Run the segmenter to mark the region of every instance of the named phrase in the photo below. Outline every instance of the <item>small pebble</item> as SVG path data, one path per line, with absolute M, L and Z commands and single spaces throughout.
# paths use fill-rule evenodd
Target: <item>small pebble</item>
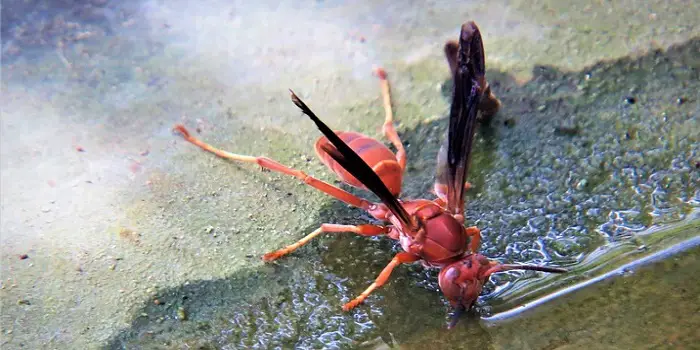
M 587 181 L 586 179 L 582 179 L 577 183 L 576 188 L 577 190 L 581 190 L 585 189 L 587 185 Z
M 187 320 L 187 316 L 188 316 L 186 311 L 184 307 L 179 307 L 177 311 L 178 319 L 182 321 L 183 321 Z
M 555 134 L 574 136 L 574 135 L 578 135 L 582 132 L 581 131 L 580 127 L 576 126 L 571 127 L 569 126 L 559 126 L 555 127 Z

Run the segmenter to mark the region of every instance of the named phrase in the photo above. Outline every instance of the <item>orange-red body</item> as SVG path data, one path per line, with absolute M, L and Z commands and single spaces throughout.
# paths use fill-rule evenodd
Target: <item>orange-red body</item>
M 399 240 L 404 251 L 419 256 L 427 266 L 440 267 L 459 259 L 469 250 L 468 238 L 462 223 L 441 206 L 441 200 L 432 201 L 423 199 L 400 202 L 408 213 L 417 220 L 420 228 L 418 232 L 406 233 L 399 229 L 401 225 L 386 207 L 379 203 L 368 209 L 369 213 L 379 220 L 392 222 L 393 225 L 387 236 Z M 394 196 L 398 196 L 401 191 L 403 171 L 393 152 L 381 142 L 357 132 L 335 131 L 338 136 L 373 169 Z M 314 146 L 319 159 L 343 181 L 348 184 L 359 188 L 366 189 L 366 187 L 323 150 L 323 146 L 329 146 L 329 140 L 325 136 L 319 138 Z
M 420 256 L 426 265 L 440 267 L 462 257 L 468 250 L 468 238 L 464 231 L 463 225 L 441 206 L 439 202 L 421 199 L 400 202 L 411 216 L 415 217 L 421 228 L 418 232 L 409 234 L 403 232 L 399 229 L 401 225 L 383 204 L 378 203 L 368 210 L 376 219 L 392 222 L 392 226 L 388 236 L 399 241 L 406 252 Z M 398 196 L 401 191 L 403 171 L 393 152 L 381 142 L 357 132 L 336 131 L 334 132 L 374 170 L 393 195 Z M 319 138 L 314 146 L 319 159 L 343 181 L 358 188 L 366 189 L 364 185 L 347 171 L 323 150 L 322 146 L 330 143 L 325 136 Z
M 402 168 L 393 152 L 382 143 L 372 138 L 356 132 L 336 131 L 336 134 L 356 152 L 377 174 L 393 195 L 398 196 L 401 191 L 403 172 Z M 362 183 L 344 169 L 324 151 L 321 147 L 329 144 L 328 139 L 324 136 L 318 139 L 315 145 L 315 151 L 321 162 L 338 175 L 341 180 L 357 188 L 367 189 Z
M 426 265 L 434 267 L 440 267 L 462 257 L 469 249 L 469 239 L 462 224 L 443 208 L 434 201 L 420 199 L 401 202 L 410 215 L 416 218 L 420 228 L 416 233 L 407 233 L 399 232 L 398 239 L 404 251 L 420 256 Z M 399 227 L 397 223 L 393 222 L 394 228 Z
M 422 199 L 401 202 L 406 211 L 417 219 L 421 228 L 417 233 L 407 234 L 398 229 L 401 225 L 383 204 L 378 204 L 368 210 L 376 219 L 392 222 L 393 226 L 388 234 L 391 238 L 399 240 L 404 251 L 420 256 L 428 266 L 440 267 L 462 257 L 468 250 L 468 240 L 461 222 L 457 220 L 441 206 L 439 202 Z M 393 195 L 398 196 L 401 191 L 403 171 L 392 151 L 382 143 L 374 139 L 356 132 L 335 131 L 335 133 L 374 170 Z M 364 185 L 348 172 L 322 149 L 322 145 L 329 145 L 327 137 L 321 137 L 316 141 L 315 148 L 318 158 L 343 181 L 358 188 L 366 189 Z
M 476 253 L 479 243 L 479 230 L 475 227 L 464 228 L 462 215 L 454 215 L 446 209 L 444 199 L 440 198 L 435 200 L 417 199 L 400 202 L 420 229 L 414 232 L 403 232 L 401 223 L 383 203 L 375 203 L 365 209 L 376 219 L 393 223 L 385 235 L 399 241 L 404 251 L 420 258 L 425 266 L 441 268 L 439 282 L 441 289 L 453 306 L 465 308 L 470 307 L 479 295 L 488 276 L 495 271 L 489 270 L 495 265 L 484 256 Z M 376 140 L 355 132 L 335 131 L 337 135 L 371 167 L 395 196 L 401 192 L 401 181 L 403 172 L 393 153 L 383 144 Z M 358 188 L 366 187 L 350 174 L 320 147 L 329 143 L 327 138 L 321 137 L 316 143 L 316 152 L 321 161 L 343 181 Z

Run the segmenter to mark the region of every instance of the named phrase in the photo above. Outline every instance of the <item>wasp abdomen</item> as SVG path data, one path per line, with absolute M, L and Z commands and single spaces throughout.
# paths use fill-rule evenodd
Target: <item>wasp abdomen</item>
M 386 146 L 382 143 L 372 138 L 356 132 L 350 132 L 336 131 L 336 134 L 368 164 L 377 174 L 393 195 L 397 195 L 401 192 L 401 188 L 403 171 L 398 162 L 393 152 Z M 359 188 L 366 189 L 364 185 L 348 172 L 322 149 L 323 145 L 333 147 L 325 136 L 318 139 L 315 145 L 315 149 L 319 159 L 345 182 L 355 187 Z

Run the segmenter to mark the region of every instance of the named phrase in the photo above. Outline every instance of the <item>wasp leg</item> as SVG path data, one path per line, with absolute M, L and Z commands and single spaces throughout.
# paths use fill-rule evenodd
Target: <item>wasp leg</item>
M 333 197 L 350 205 L 363 209 L 368 210 L 372 203 L 351 194 L 337 187 L 312 177 L 301 171 L 287 167 L 271 159 L 264 157 L 256 157 L 236 154 L 221 150 L 214 147 L 192 136 L 183 125 L 178 124 L 173 128 L 177 131 L 182 134 L 185 140 L 197 146 L 222 158 L 238 161 L 252 163 L 256 163 L 264 168 L 281 173 L 293 176 L 301 180 L 310 186 L 315 188 Z
M 466 236 L 470 237 L 470 241 L 469 246 L 472 253 L 476 253 L 479 249 L 480 245 L 480 229 L 475 226 L 470 226 L 472 227 L 467 227 L 465 228 L 465 232 Z
M 405 252 L 401 252 L 394 256 L 390 263 L 388 264 L 373 283 L 357 297 L 343 306 L 343 311 L 348 311 L 354 308 L 360 304 L 376 289 L 385 284 L 394 268 L 401 264 L 414 262 L 422 259 L 418 256 Z
M 317 236 L 324 232 L 352 232 L 364 236 L 374 236 L 389 233 L 391 228 L 390 227 L 373 225 L 350 225 L 328 224 L 322 224 L 320 227 L 298 241 L 288 246 L 273 252 L 264 255 L 263 260 L 268 261 L 272 261 L 290 253 L 301 247 Z
M 397 149 L 396 158 L 403 171 L 406 167 L 406 152 L 393 124 L 393 112 L 391 102 L 390 88 L 386 72 L 382 67 L 376 69 L 376 73 L 380 79 L 380 83 L 383 100 L 383 104 L 385 111 L 385 121 L 383 125 L 382 130 L 386 138 L 390 140 L 391 142 Z

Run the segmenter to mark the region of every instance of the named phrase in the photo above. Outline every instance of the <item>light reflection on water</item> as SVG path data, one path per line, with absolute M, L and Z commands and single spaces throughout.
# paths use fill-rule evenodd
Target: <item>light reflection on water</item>
M 496 322 L 505 320 L 516 316 L 554 299 L 559 298 L 591 285 L 619 275 L 632 273 L 634 270 L 644 266 L 670 257 L 684 252 L 700 246 L 700 236 L 698 236 L 671 247 L 626 264 L 600 275 L 582 282 L 541 297 L 530 302 L 521 304 L 517 307 L 512 309 L 494 314 L 483 319 L 488 322 Z

